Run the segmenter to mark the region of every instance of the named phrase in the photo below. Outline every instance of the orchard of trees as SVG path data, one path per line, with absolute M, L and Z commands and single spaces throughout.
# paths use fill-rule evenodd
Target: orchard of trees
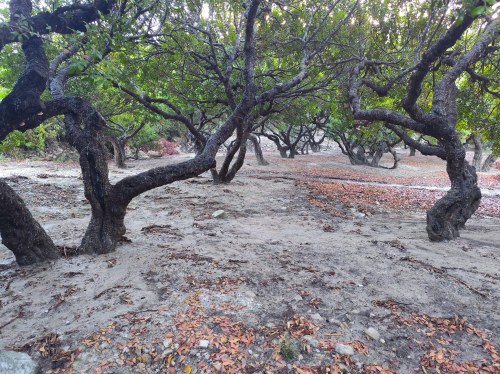
M 267 138 L 275 144 L 283 158 L 319 150 L 325 138 L 333 139 L 353 164 L 378 166 L 383 153 L 391 152 L 396 168 L 399 160 L 394 148 L 398 143 L 445 161 L 451 189 L 427 213 L 427 230 L 430 241 L 453 240 L 478 207 L 482 196 L 477 184 L 477 172 L 492 165 L 500 153 L 499 98 L 499 8 L 496 0 L 416 1 L 375 0 L 369 1 L 283 0 L 206 1 L 188 0 L 177 1 L 143 0 L 47 1 L 11 0 L 0 11 L 0 149 L 43 146 L 46 138 L 56 133 L 78 152 L 86 198 L 91 206 L 91 218 L 78 252 L 95 255 L 115 250 L 126 231 L 124 220 L 129 202 L 146 191 L 210 171 L 215 183 L 230 183 L 236 176 L 252 143 L 261 165 L 265 165 L 258 139 Z M 59 257 L 58 250 L 49 236 L 31 214 L 25 203 L 6 182 L 0 179 L 0 231 L 3 244 L 14 253 L 21 266 Z M 117 166 L 124 167 L 126 143 L 146 142 L 159 134 L 173 134 L 191 146 L 197 156 L 182 163 L 154 168 L 111 184 L 108 174 L 108 146 L 112 146 Z M 476 154 L 472 165 L 465 160 L 467 142 L 475 144 Z M 222 146 L 227 150 L 221 163 L 214 160 Z M 491 155 L 482 163 L 482 147 L 491 148 Z

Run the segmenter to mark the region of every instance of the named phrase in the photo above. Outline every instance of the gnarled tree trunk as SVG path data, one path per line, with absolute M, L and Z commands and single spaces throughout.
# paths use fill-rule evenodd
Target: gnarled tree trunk
M 481 171 L 484 172 L 488 172 L 496 161 L 497 159 L 497 157 L 492 154 L 490 154 L 485 160 L 481 168 Z
M 2 239 L 2 243 L 13 252 L 19 265 L 27 265 L 51 259 L 55 259 L 59 257 L 58 252 L 53 242 L 40 225 L 33 217 L 27 208 L 23 200 L 17 195 L 13 189 L 4 182 L 0 180 L 0 232 Z
M 476 135 L 472 134 L 469 138 L 473 141 L 474 145 L 474 154 L 472 162 L 472 166 L 475 167 L 476 171 L 480 171 L 481 170 L 481 166 L 483 150 L 483 146 L 481 141 Z
M 85 196 L 91 205 L 91 218 L 80 247 L 80 253 L 107 253 L 114 250 L 126 231 L 124 221 L 126 210 L 126 204 L 121 204 L 113 190 L 108 178 L 108 169 L 103 137 L 100 132 L 105 121 L 96 110 L 82 100 L 76 100 L 73 104 L 73 113 L 65 115 L 65 122 L 66 136 L 70 144 L 76 148 L 80 155 L 79 160 L 82 172 Z
M 258 165 L 265 166 L 269 165 L 269 161 L 268 163 L 264 158 L 262 150 L 258 138 L 254 135 L 250 134 L 247 139 L 252 143 L 254 150 L 255 155 L 258 163 Z
M 107 139 L 111 143 L 113 147 L 114 159 L 115 165 L 119 168 L 126 168 L 125 161 L 126 157 L 125 146 L 126 140 L 120 137 L 108 137 Z
M 461 144 L 455 144 L 455 147 L 447 146 L 447 170 L 451 183 L 451 188 L 445 196 L 436 202 L 434 206 L 427 212 L 427 232 L 430 240 L 435 241 L 451 240 L 459 237 L 459 229 L 463 228 L 466 222 L 478 208 L 481 200 L 481 193 L 477 183 L 477 178 L 476 169 L 465 160 L 465 150 Z

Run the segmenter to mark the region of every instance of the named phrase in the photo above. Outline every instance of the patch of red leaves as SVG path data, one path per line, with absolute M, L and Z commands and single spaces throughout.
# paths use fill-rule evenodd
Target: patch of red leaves
M 312 192 L 309 198 L 309 202 L 322 209 L 329 211 L 332 215 L 342 217 L 346 216 L 345 212 L 339 208 L 339 204 L 349 208 L 354 208 L 362 212 L 368 212 L 372 213 L 378 211 L 380 206 L 398 211 L 414 211 L 423 212 L 431 208 L 437 200 L 447 193 L 444 191 L 398 187 L 387 187 L 375 186 L 337 182 L 326 182 L 310 181 L 302 184 Z M 487 196 L 483 198 L 477 213 L 490 216 L 500 217 L 500 199 L 496 197 L 491 197 Z
M 433 370 L 438 373 L 452 373 L 491 374 L 500 372 L 500 356 L 496 348 L 489 339 L 488 334 L 472 325 L 461 318 L 456 316 L 453 318 L 439 318 L 433 317 L 413 311 L 405 313 L 399 304 L 390 300 L 374 302 L 374 306 L 386 308 L 390 310 L 394 319 L 400 323 L 410 328 L 415 325 L 423 326 L 416 330 L 431 340 L 431 344 L 432 348 L 425 352 L 420 361 L 421 366 L 427 373 L 426 369 Z M 460 352 L 447 347 L 453 343 L 452 336 L 459 332 L 463 332 L 480 338 L 484 352 L 490 357 L 488 359 L 482 358 L 472 361 L 455 362 Z

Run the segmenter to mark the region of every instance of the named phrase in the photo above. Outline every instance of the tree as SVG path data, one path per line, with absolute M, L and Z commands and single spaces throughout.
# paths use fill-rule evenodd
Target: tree
M 123 221 L 128 203 L 135 197 L 144 192 L 153 188 L 198 175 L 212 168 L 215 162 L 215 156 L 221 144 L 230 137 L 240 121 L 246 117 L 253 107 L 255 96 L 254 71 L 255 61 L 255 23 L 260 1 L 254 0 L 247 6 L 244 45 L 245 62 L 244 67 L 244 92 L 236 107 L 214 134 L 209 137 L 202 152 L 195 158 L 179 164 L 157 168 L 123 179 L 113 186 L 109 181 L 103 142 L 101 131 L 105 126 L 104 118 L 86 101 L 78 97 L 66 96 L 64 92 L 66 77 L 63 73 L 51 88 L 54 99 L 47 101 L 40 100 L 40 95 L 44 90 L 49 74 L 48 61 L 42 47 L 42 41 L 37 37 L 29 39 L 23 45 L 28 61 L 27 70 L 16 83 L 9 100 L 2 101 L 0 109 L 8 108 L 15 111 L 8 118 L 4 115 L 0 134 L 5 135 L 13 128 L 33 128 L 48 118 L 59 115 L 64 115 L 66 135 L 69 141 L 79 152 L 86 196 L 91 205 L 92 211 L 91 219 L 80 248 L 82 253 L 105 253 L 114 249 L 126 230 Z M 14 216 L 16 204 L 9 203 L 15 199 L 9 198 L 3 206 L 7 207 L 1 213 L 6 217 Z M 24 103 L 23 112 L 18 109 L 19 97 L 30 96 L 33 107 L 29 107 Z M 36 261 L 49 258 L 48 244 L 45 240 L 44 256 L 23 257 Z M 35 252 L 42 241 L 38 240 L 28 250 Z M 3 189 L 3 196 L 9 197 L 13 194 L 13 190 Z M 12 0 L 11 9 L 17 9 L 18 2 Z M 1 224 L 2 236 L 10 234 L 4 230 L 5 226 Z M 26 7 L 26 19 L 31 13 L 31 7 Z M 26 75 L 35 76 L 36 81 L 25 79 Z M 28 233 L 22 230 L 14 234 L 21 236 Z M 12 247 L 13 252 L 20 252 L 22 248 Z M 34 224 L 25 219 L 31 226 L 32 231 L 35 232 Z M 76 10 L 80 11 L 81 6 L 75 6 Z M 17 15 L 17 10 L 11 14 Z
M 113 2 L 99 1 L 89 5 L 72 5 L 59 7 L 52 12 L 41 12 L 33 16 L 31 1 L 13 0 L 9 3 L 10 21 L 0 25 L 0 51 L 8 44 L 20 42 L 26 61 L 25 67 L 13 87 L 0 103 L 0 141 L 15 129 L 22 132 L 35 128 L 45 121 L 68 110 L 64 102 L 57 100 L 42 101 L 41 96 L 46 86 L 49 74 L 49 64 L 44 50 L 41 36 L 49 33 L 67 34 L 86 30 L 88 24 L 98 19 L 100 14 L 108 14 Z M 0 233 L 4 244 L 13 251 L 19 263 L 24 265 L 57 257 L 57 252 L 52 241 L 40 225 L 34 220 L 22 199 L 2 180 L 0 192 Z
M 352 71 L 349 92 L 349 100 L 354 118 L 359 120 L 384 121 L 386 127 L 392 130 L 407 143 L 426 155 L 434 155 L 446 160 L 451 189 L 427 213 L 427 230 L 429 238 L 436 241 L 453 239 L 459 236 L 459 230 L 477 209 L 481 199 L 481 192 L 477 185 L 476 171 L 465 159 L 465 151 L 456 128 L 458 119 L 457 100 L 459 89 L 457 82 L 464 75 L 475 70 L 480 61 L 498 49 L 495 43 L 498 37 L 500 22 L 497 18 L 482 16 L 494 1 L 463 3 L 458 18 L 454 21 L 449 19 L 449 10 L 447 6 L 441 7 L 433 1 L 430 9 L 424 8 L 422 4 L 420 10 L 415 3 L 405 5 L 421 12 L 432 11 L 424 27 L 425 31 L 420 38 L 407 40 L 403 45 L 385 45 L 385 50 L 392 59 L 384 60 L 374 59 L 362 56 L 360 61 Z M 361 104 L 361 96 L 368 95 L 367 89 L 381 97 L 386 97 L 393 88 L 401 87 L 401 81 L 409 76 L 401 104 L 392 108 L 386 106 L 364 109 Z M 409 136 L 409 130 L 437 139 L 435 144 L 421 144 Z M 475 36 L 460 44 L 460 39 L 465 37 L 468 31 Z M 389 27 L 381 18 L 380 28 Z

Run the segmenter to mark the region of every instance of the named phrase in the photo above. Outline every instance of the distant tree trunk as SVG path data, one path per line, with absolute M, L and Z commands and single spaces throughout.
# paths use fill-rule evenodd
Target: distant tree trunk
M 115 165 L 119 168 L 126 168 L 125 159 L 126 161 L 126 152 L 125 150 L 126 140 L 120 137 L 110 137 L 106 139 L 108 139 L 112 145 L 113 146 L 114 158 Z
M 483 146 L 481 140 L 476 135 L 472 134 L 469 139 L 471 139 L 474 143 L 474 154 L 472 162 L 472 166 L 475 167 L 476 171 L 480 171 L 481 169 L 481 165 L 483 150 Z
M 354 145 L 349 149 L 347 150 L 349 159 L 352 165 L 369 165 L 369 163 L 367 159 L 366 158 L 365 152 L 366 152 L 363 146 L 359 145 Z
M 288 158 L 287 149 L 286 147 L 279 146 L 278 148 L 280 155 L 281 158 Z
M 396 169 L 400 160 L 400 158 L 396 151 L 393 147 L 389 145 L 388 148 L 389 153 L 393 156 L 394 162 L 393 166 L 389 169 Z
M 0 232 L 3 244 L 14 253 L 16 260 L 19 265 L 28 265 L 52 259 L 55 259 L 59 257 L 58 251 L 51 239 L 37 221 L 33 217 L 27 208 L 23 200 L 17 195 L 13 189 L 4 182 L 0 180 Z
M 253 145 L 254 150 L 258 165 L 265 166 L 269 165 L 269 162 L 268 162 L 264 159 L 263 152 L 257 137 L 255 135 L 249 134 L 248 139 Z
M 374 146 L 375 148 L 374 152 L 373 153 L 372 159 L 370 163 L 370 166 L 377 167 L 379 167 L 379 163 L 385 151 L 385 144 L 378 144 Z
M 476 170 L 473 166 L 469 165 L 465 159 L 465 149 L 458 141 L 453 144 L 445 144 L 447 159 L 447 171 L 451 184 L 451 188 L 445 196 L 436 202 L 434 206 L 427 212 L 427 230 L 430 240 L 435 241 L 451 240 L 459 237 L 459 229 L 463 228 L 466 222 L 478 208 L 481 198 L 481 192 L 477 185 L 477 177 Z
M 481 168 L 481 171 L 484 172 L 488 172 L 495 163 L 497 159 L 497 157 L 492 154 L 490 154 L 485 160 Z

